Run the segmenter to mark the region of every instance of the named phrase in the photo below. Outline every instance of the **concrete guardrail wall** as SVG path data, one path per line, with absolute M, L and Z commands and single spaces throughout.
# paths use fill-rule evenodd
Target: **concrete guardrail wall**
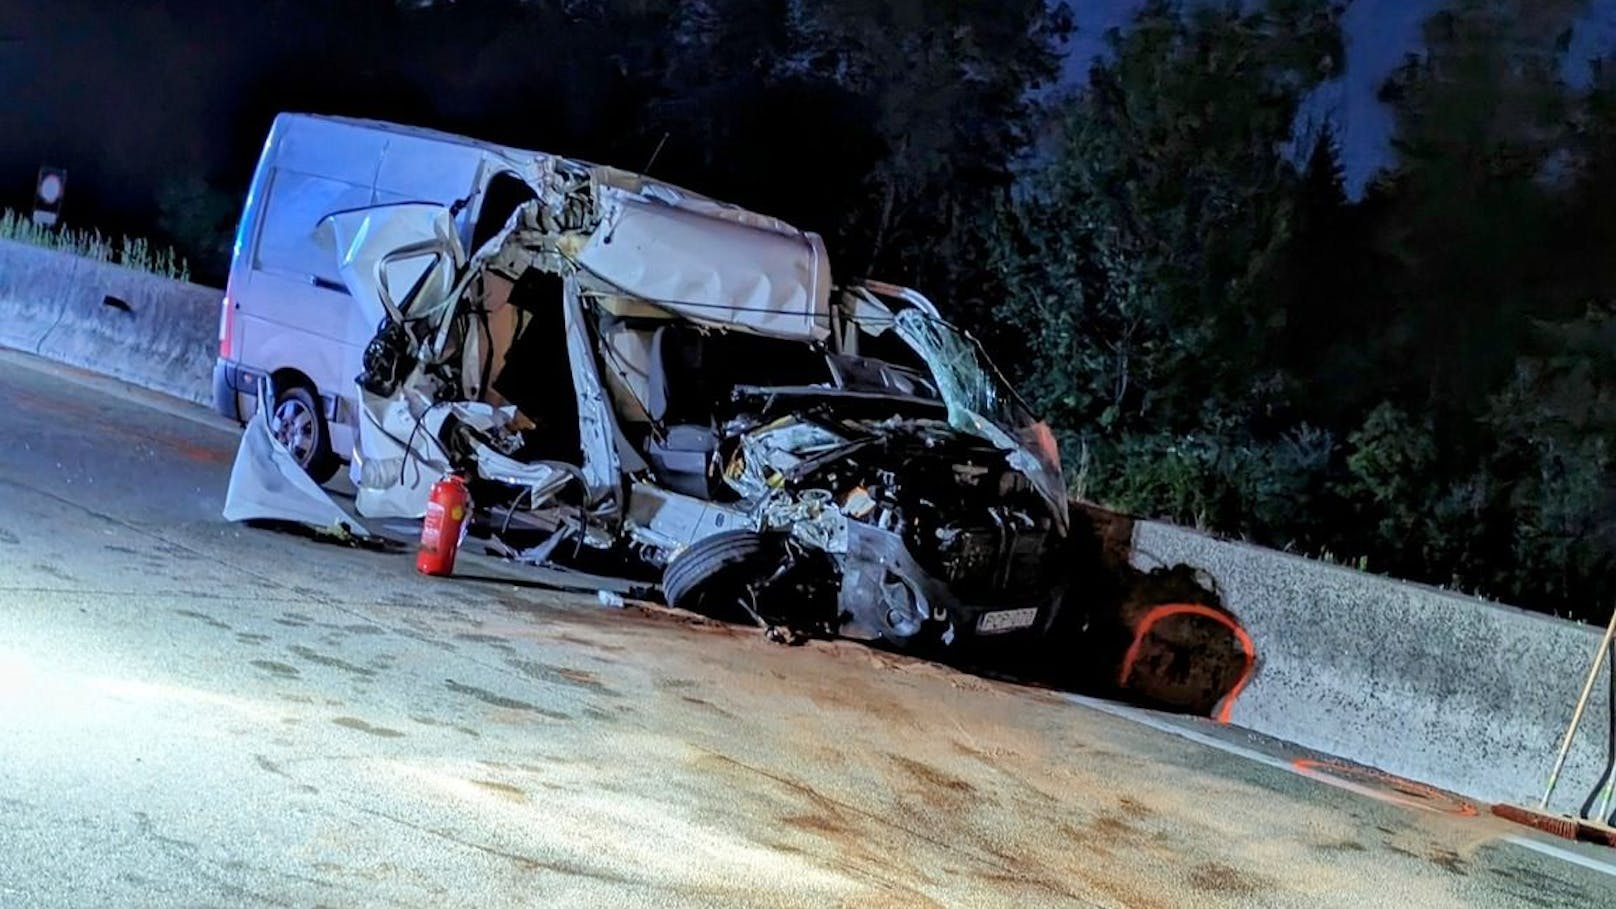
M 218 323 L 222 291 L 171 280 L 120 266 L 86 259 L 66 253 L 0 239 L 0 344 L 107 375 L 200 404 L 211 404 L 211 375 L 218 348 Z
M 1602 634 L 1586 626 L 1258 547 L 1225 541 L 1171 525 L 1141 521 L 1134 527 L 1132 556 L 1137 568 L 1186 562 L 1212 575 L 1226 604 L 1249 630 L 1260 656 L 1256 674 L 1233 708 L 1234 725 L 1485 801 L 1536 804 Z M 1602 675 L 1552 805 L 1560 811 L 1575 812 L 1600 779 L 1612 750 L 1611 676 Z

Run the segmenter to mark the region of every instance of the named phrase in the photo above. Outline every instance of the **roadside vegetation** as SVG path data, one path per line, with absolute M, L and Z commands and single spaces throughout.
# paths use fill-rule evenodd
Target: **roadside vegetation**
M 190 267 L 171 247 L 154 247 L 146 239 L 125 237 L 118 240 L 103 236 L 96 230 L 75 230 L 67 227 L 47 228 L 34 224 L 29 216 L 6 209 L 0 209 L 0 239 L 66 252 L 80 257 L 130 268 L 178 281 L 190 281 Z
M 1070 15 L 1044 0 L 822 0 L 812 3 L 741 0 L 311 0 L 257 5 L 218 20 L 144 19 L 143 45 L 184 49 L 197 98 L 176 95 L 139 134 L 168 136 L 187 162 L 184 179 L 125 179 L 152 188 L 144 209 L 105 223 L 149 223 L 193 260 L 205 281 L 223 279 L 233 222 L 270 118 L 280 110 L 311 110 L 399 120 L 633 168 L 666 178 L 825 233 L 840 276 L 878 275 L 922 288 L 979 335 L 1055 426 L 1082 496 L 1113 506 L 1561 614 L 1595 614 L 1616 596 L 1616 65 L 1594 59 L 1575 27 L 1587 4 L 1576 0 L 1451 0 L 1424 24 L 1424 44 L 1380 88 L 1394 121 L 1394 159 L 1365 186 L 1348 185 L 1330 108 L 1307 99 L 1345 71 L 1340 3 L 1318 0 L 1209 3 L 1147 0 L 1087 74 L 1061 76 Z M 249 56 L 231 43 L 238 34 L 262 36 Z M 139 79 L 107 73 L 108 92 Z
M 1057 111 L 1056 139 L 1000 216 L 993 269 L 1006 291 L 994 309 L 1000 323 L 1028 328 L 1018 361 L 1032 395 L 1058 429 L 1090 499 L 1304 553 L 1332 552 L 1348 563 L 1562 614 L 1605 615 L 1616 592 L 1616 135 L 1616 66 L 1570 57 L 1580 2 L 1454 0 L 1424 24 L 1424 52 L 1407 60 L 1380 89 L 1395 119 L 1395 164 L 1350 198 L 1329 120 L 1308 121 L 1302 99 L 1341 65 L 1339 23 L 1325 4 L 1275 0 L 1262 12 L 1149 3 L 1080 92 Z

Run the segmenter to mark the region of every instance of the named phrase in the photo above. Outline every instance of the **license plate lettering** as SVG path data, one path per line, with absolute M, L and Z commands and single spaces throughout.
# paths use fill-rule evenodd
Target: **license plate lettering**
M 1029 627 L 1036 622 L 1038 611 L 1036 607 L 1025 608 L 985 613 L 978 619 L 978 633 L 990 633 L 1010 631 Z

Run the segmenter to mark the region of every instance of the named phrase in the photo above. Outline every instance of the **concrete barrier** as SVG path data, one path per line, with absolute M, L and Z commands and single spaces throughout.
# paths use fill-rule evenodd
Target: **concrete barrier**
M 0 240 L 0 344 L 80 367 L 200 404 L 211 404 L 211 376 L 216 353 L 221 291 L 171 280 L 116 265 L 85 259 L 63 252 Z
M 1171 525 L 1139 521 L 1134 530 L 1132 560 L 1140 568 L 1183 562 L 1205 570 L 1254 640 L 1260 658 L 1256 674 L 1233 707 L 1233 724 L 1487 802 L 1537 803 L 1601 634 L 1583 625 L 1244 544 L 1227 542 Z M 1612 746 L 1611 682 L 1603 675 L 1552 806 L 1575 813 L 1601 777 Z

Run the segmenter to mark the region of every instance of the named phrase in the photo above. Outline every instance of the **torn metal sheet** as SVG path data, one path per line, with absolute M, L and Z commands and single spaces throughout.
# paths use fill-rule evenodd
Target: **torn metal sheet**
M 682 550 L 698 539 L 720 532 L 759 529 L 759 518 L 738 509 L 661 489 L 647 483 L 639 483 L 631 489 L 628 513 L 628 533 L 643 545 L 662 549 L 671 554 Z
M 319 235 L 335 252 L 340 273 L 371 324 L 378 324 L 385 316 L 401 322 L 414 299 L 421 297 L 439 301 L 447 299 L 464 258 L 453 217 L 444 206 L 428 203 L 404 203 L 330 214 L 319 225 Z
M 764 510 L 764 523 L 767 528 L 787 533 L 807 546 L 827 553 L 839 555 L 847 552 L 849 543 L 848 517 L 837 507 L 832 491 L 824 489 L 807 489 L 795 496 L 781 493 L 771 498 Z
M 829 268 L 822 240 L 804 232 L 766 229 L 619 192 L 608 194 L 605 218 L 578 255 L 581 266 L 628 294 L 657 302 L 696 321 L 786 338 L 821 339 L 829 334 Z
M 517 461 L 480 443 L 476 448 L 477 473 L 479 477 L 523 489 L 526 508 L 537 508 L 575 479 L 582 479 L 576 468 L 552 462 L 526 463 Z
M 301 524 L 331 535 L 365 537 L 369 534 L 317 484 L 309 477 L 290 452 L 269 430 L 263 408 L 259 408 L 245 428 L 232 469 L 226 494 L 223 516 L 230 521 L 271 520 Z
M 358 477 L 357 511 L 366 517 L 419 519 L 425 515 L 432 486 L 450 472 L 449 454 L 438 436 L 450 411 L 419 394 L 403 393 L 388 399 L 360 390 L 360 432 L 353 451 Z
M 583 473 L 590 503 L 595 504 L 615 496 L 621 488 L 620 459 L 616 443 L 616 418 L 599 371 L 595 344 L 585 314 L 576 282 L 569 277 L 564 286 L 563 298 L 567 352 L 574 385 L 572 389 L 557 389 L 558 394 L 572 393 L 575 397 L 581 434 Z
M 746 500 L 760 500 L 769 494 L 784 475 L 793 471 L 809 458 L 845 445 L 847 440 L 817 425 L 804 422 L 794 417 L 787 417 L 743 435 L 740 441 L 740 450 L 727 467 L 724 476 L 726 483 Z

